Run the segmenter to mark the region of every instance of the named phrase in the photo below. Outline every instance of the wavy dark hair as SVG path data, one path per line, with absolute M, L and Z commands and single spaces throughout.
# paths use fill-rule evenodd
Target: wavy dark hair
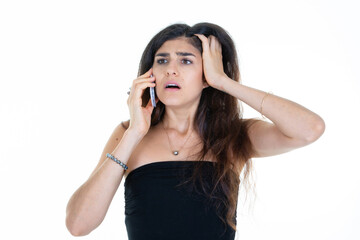
M 201 151 L 196 154 L 196 159 L 199 160 L 194 169 L 194 173 L 189 181 L 191 180 L 195 183 L 198 178 L 202 189 L 209 199 L 213 199 L 218 215 L 224 224 L 228 224 L 232 229 L 236 231 L 236 214 L 239 186 L 241 181 L 247 182 L 252 170 L 251 157 L 254 152 L 248 134 L 248 128 L 255 120 L 246 120 L 242 118 L 242 109 L 238 99 L 226 93 L 209 86 L 203 89 L 199 104 L 194 121 L 195 130 L 199 135 L 202 141 L 203 146 Z M 218 39 L 222 47 L 222 51 L 224 71 L 228 77 L 235 81 L 240 82 L 240 74 L 235 46 L 230 36 L 224 29 L 217 25 L 209 23 L 199 23 L 191 27 L 185 24 L 174 24 L 167 27 L 154 36 L 148 44 L 143 53 L 139 66 L 138 76 L 142 75 L 150 69 L 153 65 L 155 53 L 166 41 L 184 37 L 188 39 L 190 43 L 202 53 L 202 45 L 200 39 L 193 34 L 202 34 L 206 36 L 213 35 Z M 202 161 L 208 152 L 216 158 L 217 164 L 216 164 L 213 189 L 209 189 L 209 183 L 202 181 Z M 160 100 L 151 115 L 151 126 L 158 124 L 163 118 L 165 111 L 165 106 Z M 144 107 L 149 100 L 149 90 L 144 92 L 142 100 Z M 240 175 L 243 170 L 243 179 L 241 180 Z

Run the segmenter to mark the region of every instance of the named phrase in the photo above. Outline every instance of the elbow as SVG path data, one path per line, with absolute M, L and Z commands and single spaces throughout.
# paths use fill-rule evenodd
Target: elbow
M 325 131 L 326 126 L 324 120 L 320 117 L 318 117 L 313 123 L 306 138 L 306 142 L 309 144 L 314 142 L 322 136 Z
M 85 236 L 89 234 L 91 232 L 85 227 L 83 222 L 78 220 L 74 220 L 74 219 L 67 216 L 66 219 L 66 226 L 68 230 L 72 236 Z

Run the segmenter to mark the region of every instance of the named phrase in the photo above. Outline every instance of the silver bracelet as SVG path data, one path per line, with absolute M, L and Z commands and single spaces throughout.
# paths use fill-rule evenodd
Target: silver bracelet
M 263 119 L 265 119 L 265 116 L 263 114 L 263 104 L 265 99 L 268 95 L 272 95 L 274 93 L 270 92 L 265 93 L 267 94 L 262 98 L 260 109 L 260 113 Z
M 124 168 L 126 172 L 126 170 L 129 168 L 126 166 L 127 165 L 123 163 L 116 158 L 112 155 L 108 153 L 106 154 L 107 158 L 113 159 L 112 160 L 114 161 Z

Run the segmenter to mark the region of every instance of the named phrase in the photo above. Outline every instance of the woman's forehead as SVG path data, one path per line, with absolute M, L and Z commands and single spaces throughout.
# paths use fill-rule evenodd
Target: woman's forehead
M 164 52 L 168 53 L 175 52 L 189 52 L 194 54 L 195 55 L 200 55 L 200 51 L 196 48 L 190 43 L 189 38 L 184 37 L 180 37 L 175 39 L 169 40 L 163 43 L 163 44 L 158 50 L 156 53 Z

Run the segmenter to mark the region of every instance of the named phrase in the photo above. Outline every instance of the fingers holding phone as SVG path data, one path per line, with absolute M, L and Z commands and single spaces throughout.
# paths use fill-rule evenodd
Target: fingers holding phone
M 142 105 L 142 97 L 144 93 L 147 88 L 155 88 L 156 84 L 155 83 L 155 78 L 152 74 L 152 67 L 150 70 L 139 77 L 133 81 L 127 102 L 129 108 L 130 116 L 130 124 L 129 129 L 134 129 L 141 134 L 145 135 L 148 131 L 150 127 L 151 123 L 151 114 L 154 108 L 154 104 L 156 107 L 155 93 L 154 89 L 149 91 L 153 91 L 153 100 L 149 99 L 149 103 L 144 108 Z

